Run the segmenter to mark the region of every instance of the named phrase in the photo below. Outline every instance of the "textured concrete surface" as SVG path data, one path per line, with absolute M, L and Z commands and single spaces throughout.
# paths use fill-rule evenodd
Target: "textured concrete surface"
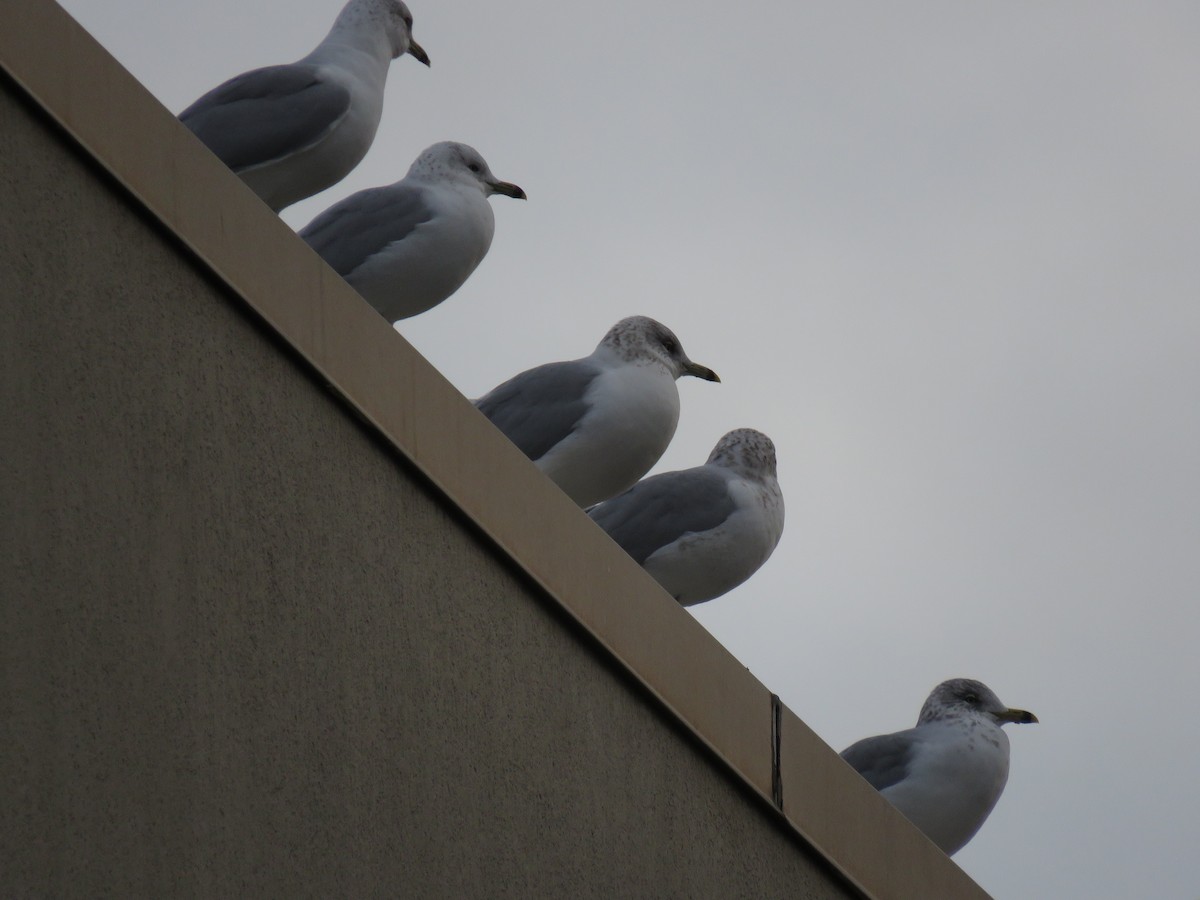
M 338 401 L 277 340 L 21 103 L 5 81 L 0 116 L 0 248 L 4 433 L 0 637 L 3 805 L 0 892 L 6 896 L 199 896 L 830 897 L 854 896 L 779 819 L 669 718 Z

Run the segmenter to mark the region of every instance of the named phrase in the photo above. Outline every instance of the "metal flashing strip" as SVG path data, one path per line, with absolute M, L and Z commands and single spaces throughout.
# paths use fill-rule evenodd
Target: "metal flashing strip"
M 140 205 L 262 318 L 459 509 L 744 782 L 782 815 L 801 838 L 868 897 L 986 898 L 986 894 L 873 791 L 696 621 L 620 550 L 402 338 L 52 0 L 0 0 L 0 68 Z

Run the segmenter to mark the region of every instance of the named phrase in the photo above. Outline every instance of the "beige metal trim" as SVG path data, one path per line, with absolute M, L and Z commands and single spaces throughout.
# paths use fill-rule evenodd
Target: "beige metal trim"
M 767 689 L 608 539 L 450 384 L 361 299 L 52 0 L 0 0 L 0 66 L 150 213 L 268 323 L 436 486 L 749 786 L 778 808 L 802 837 L 869 897 L 986 897 L 982 890 L 879 797 L 794 715 L 775 706 Z

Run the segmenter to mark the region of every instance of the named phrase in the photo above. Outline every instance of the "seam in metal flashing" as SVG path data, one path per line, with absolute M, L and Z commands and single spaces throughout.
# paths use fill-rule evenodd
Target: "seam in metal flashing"
M 783 811 L 783 786 L 781 768 L 781 728 L 782 704 L 778 695 L 772 693 L 770 698 L 771 704 L 772 771 L 772 801 L 779 810 Z

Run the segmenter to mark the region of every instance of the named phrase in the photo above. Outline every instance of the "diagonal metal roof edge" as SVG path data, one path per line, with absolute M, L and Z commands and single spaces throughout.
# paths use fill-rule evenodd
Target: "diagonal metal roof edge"
M 265 321 L 461 511 L 749 787 L 782 814 L 798 835 L 868 897 L 987 897 L 984 891 L 911 826 L 622 552 L 435 370 L 205 148 L 53 0 L 0 0 L 0 67 L 152 216 Z

